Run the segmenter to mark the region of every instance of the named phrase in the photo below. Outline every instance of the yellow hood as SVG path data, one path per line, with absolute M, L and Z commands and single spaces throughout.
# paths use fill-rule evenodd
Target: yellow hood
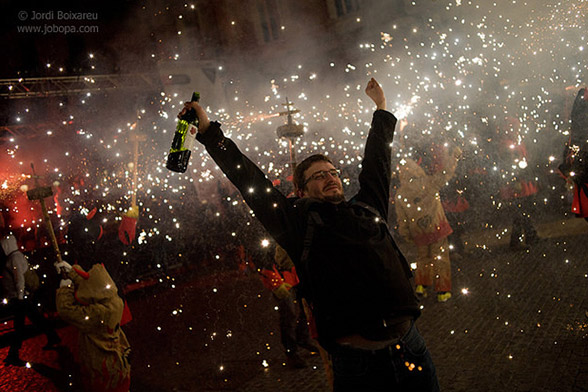
M 111 277 L 102 264 L 95 264 L 87 273 L 83 268 L 78 265 L 73 265 L 73 271 L 69 274 L 73 281 L 76 288 L 75 297 L 78 302 L 84 305 L 107 302 L 118 296 L 117 293 L 117 288 Z

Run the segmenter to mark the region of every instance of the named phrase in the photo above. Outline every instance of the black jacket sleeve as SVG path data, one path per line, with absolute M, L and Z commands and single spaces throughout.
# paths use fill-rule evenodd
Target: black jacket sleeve
M 269 233 L 288 253 L 295 252 L 294 246 L 297 238 L 297 226 L 295 208 L 292 201 L 287 198 L 275 188 L 271 182 L 259 168 L 240 151 L 233 141 L 225 137 L 218 122 L 212 122 L 208 130 L 203 134 L 197 134 L 197 140 L 203 143 L 210 155 L 232 183 L 236 186 L 249 206 L 254 212 L 255 216 L 262 224 Z
M 391 175 L 392 174 L 391 157 L 392 141 L 397 120 L 394 115 L 387 111 L 381 110 L 377 110 L 374 114 L 372 120 L 371 128 L 367 138 L 362 167 L 359 177 L 360 189 L 354 200 L 363 202 L 377 209 L 383 218 L 386 219 L 388 215 L 388 211 Z

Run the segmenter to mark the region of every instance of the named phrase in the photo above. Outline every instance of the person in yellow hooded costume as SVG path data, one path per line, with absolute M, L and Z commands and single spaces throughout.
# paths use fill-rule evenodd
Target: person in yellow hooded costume
M 458 158 L 461 156 L 461 151 L 457 146 L 450 157 L 445 153 L 443 159 L 443 169 L 430 176 L 413 159 L 407 158 L 402 161 L 398 171 L 400 186 L 397 192 L 395 204 L 397 216 L 399 234 L 408 241 L 414 243 L 417 248 L 417 267 L 415 275 L 416 293 L 422 295 L 426 295 L 426 288 L 435 284 L 438 302 L 446 302 L 451 296 L 451 267 L 449 255 L 449 246 L 447 238 L 452 232 L 444 212 L 440 197 L 439 191 L 454 174 Z
M 82 381 L 86 392 L 128 392 L 130 388 L 130 373 L 131 367 L 129 361 L 130 345 L 120 325 L 124 307 L 123 300 L 119 297 L 117 287 L 110 275 L 102 264 L 95 264 L 87 272 L 77 264 L 72 266 L 63 261 L 55 265 L 58 271 L 67 273 L 67 277 L 61 281 L 56 298 L 57 311 L 62 319 L 77 327 L 79 331 L 79 342 L 78 342 Z

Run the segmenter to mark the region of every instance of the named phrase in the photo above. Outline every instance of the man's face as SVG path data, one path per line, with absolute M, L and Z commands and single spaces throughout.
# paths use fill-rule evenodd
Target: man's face
M 306 184 L 302 188 L 301 197 L 308 197 L 330 202 L 335 203 L 339 203 L 343 201 L 344 197 L 341 179 L 338 174 L 334 175 L 329 173 L 329 171 L 337 170 L 332 164 L 326 161 L 316 161 L 304 173 L 304 177 Z

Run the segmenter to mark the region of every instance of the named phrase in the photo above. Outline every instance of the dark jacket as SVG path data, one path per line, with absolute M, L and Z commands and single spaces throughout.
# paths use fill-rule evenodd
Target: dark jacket
M 414 294 L 406 261 L 391 236 L 383 220 L 359 204 L 364 203 L 376 210 L 382 218 L 388 216 L 389 192 L 391 173 L 391 147 L 396 119 L 390 112 L 379 110 L 374 113 L 359 177 L 360 190 L 351 200 L 336 204 L 309 198 L 294 200 L 287 198 L 276 189 L 260 169 L 239 151 L 234 142 L 224 136 L 218 123 L 212 123 L 206 134 L 198 134 L 197 139 L 203 143 L 211 156 L 233 184 L 238 188 L 258 219 L 277 242 L 291 257 L 296 267 L 305 295 L 312 307 L 321 344 L 328 349 L 337 338 L 354 334 L 371 337 L 372 331 L 383 324 L 382 320 L 406 316 L 419 317 L 418 301 Z M 314 225 L 310 250 L 306 259 L 301 260 L 311 211 L 315 211 L 320 218 L 320 223 Z

